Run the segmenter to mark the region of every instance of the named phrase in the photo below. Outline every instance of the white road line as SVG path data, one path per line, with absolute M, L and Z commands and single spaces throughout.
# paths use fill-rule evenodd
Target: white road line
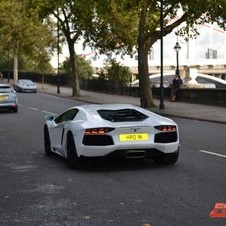
M 31 110 L 36 111 L 40 111 L 45 114 L 52 115 L 58 115 L 55 113 L 43 110 L 41 110 L 37 108 L 32 107 L 23 105 L 21 104 L 19 104 L 19 106 L 24 107 L 26 107 Z
M 32 110 L 39 111 L 39 109 L 33 107 L 27 106 L 27 108 Z
M 21 104 L 17 104 L 22 107 L 27 107 L 29 109 L 36 111 L 40 111 L 45 114 L 51 115 L 55 115 L 55 116 L 59 114 L 51 112 L 48 111 L 42 110 L 41 110 L 37 108 L 32 107 L 23 105 Z
M 46 114 L 55 115 L 56 115 L 58 114 L 50 112 L 44 110 L 40 111 Z
M 226 158 L 226 155 L 224 155 L 217 153 L 203 150 L 199 150 L 199 152 L 206 153 L 207 154 L 214 155 L 220 157 Z

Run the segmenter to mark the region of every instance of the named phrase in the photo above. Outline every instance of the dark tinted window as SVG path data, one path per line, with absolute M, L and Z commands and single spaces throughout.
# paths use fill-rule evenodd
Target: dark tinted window
M 11 93 L 15 91 L 11 88 L 11 86 L 6 85 L 4 86 L 0 86 L 0 93 Z
M 126 109 L 112 110 L 108 110 L 102 109 L 104 110 L 99 110 L 97 111 L 103 119 L 114 122 L 134 121 L 141 121 L 147 118 L 148 118 L 148 116 L 136 110 L 132 109 Z
M 55 124 L 56 122 L 57 124 L 62 122 L 67 121 L 73 120 L 78 112 L 78 109 L 71 109 L 67 111 L 58 116 L 55 120 Z

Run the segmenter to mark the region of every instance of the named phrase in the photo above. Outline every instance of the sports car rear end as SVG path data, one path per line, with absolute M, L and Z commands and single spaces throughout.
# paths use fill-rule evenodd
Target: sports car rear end
M 102 128 L 94 128 L 85 130 L 80 149 L 83 156 L 104 156 L 109 154 L 114 155 L 122 155 L 122 154 L 126 157 L 150 157 L 159 153 L 171 153 L 177 151 L 178 147 L 178 136 L 177 127 L 174 125 L 170 125 L 151 127 L 148 126 L 132 125 L 125 123 L 123 126 L 114 125 L 114 126 Z
M 172 120 L 158 116 L 148 111 L 144 112 L 140 112 L 136 110 L 127 108 L 122 110 L 101 110 L 97 111 L 103 121 L 102 127 L 91 127 L 86 129 L 79 135 L 75 136 L 75 140 L 82 140 L 81 146 L 78 149 L 81 155 L 85 157 L 114 155 L 122 156 L 128 158 L 133 158 L 152 157 L 163 154 L 174 153 L 178 151 L 179 142 L 178 127 Z M 152 119 L 150 116 L 151 113 Z

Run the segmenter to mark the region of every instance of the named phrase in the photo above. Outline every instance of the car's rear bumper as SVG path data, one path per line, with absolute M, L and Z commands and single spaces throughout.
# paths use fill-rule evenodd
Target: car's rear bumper
M 164 153 L 154 148 L 150 149 L 146 149 L 138 150 L 140 149 L 130 150 L 117 150 L 103 157 L 115 158 L 113 157 L 120 158 L 154 158 L 160 156 L 161 156 L 166 153 Z M 178 150 L 175 150 L 175 151 L 171 153 L 174 153 Z
M 94 157 L 112 155 L 126 156 L 125 157 L 140 155 L 140 157 L 144 156 L 145 157 L 150 157 L 163 154 L 172 153 L 176 152 L 178 150 L 179 146 L 179 141 L 176 142 L 161 144 L 156 143 L 139 145 L 136 146 L 132 145 L 120 145 L 100 146 L 84 146 L 78 147 L 76 148 L 79 156 L 90 157 Z
M 9 102 L 11 103 L 0 103 L 0 110 L 10 110 L 17 111 L 18 106 L 17 103 L 13 102 Z

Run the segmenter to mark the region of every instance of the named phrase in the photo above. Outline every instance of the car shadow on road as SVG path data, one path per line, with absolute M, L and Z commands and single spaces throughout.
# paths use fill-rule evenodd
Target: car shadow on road
M 155 163 L 153 159 L 145 159 L 147 158 L 141 159 L 135 159 L 115 158 L 96 158 L 94 159 L 87 159 L 86 163 L 79 169 L 74 169 L 75 171 L 92 172 L 101 172 L 122 171 L 130 171 L 147 170 L 151 170 L 168 169 L 176 167 L 176 169 L 178 164 L 170 165 L 159 165 Z M 67 167 L 67 160 L 64 158 L 56 154 L 53 154 L 50 159 L 50 160 L 54 162 L 54 160 L 58 164 L 65 164 L 65 167 Z M 72 169 L 67 168 L 70 170 Z
M 156 165 L 153 159 L 105 159 L 102 161 L 98 161 L 93 163 L 89 169 L 87 169 L 87 170 L 95 172 L 95 171 L 99 172 L 100 171 L 130 171 L 149 170 L 154 170 L 159 169 L 175 167 L 172 165 Z

